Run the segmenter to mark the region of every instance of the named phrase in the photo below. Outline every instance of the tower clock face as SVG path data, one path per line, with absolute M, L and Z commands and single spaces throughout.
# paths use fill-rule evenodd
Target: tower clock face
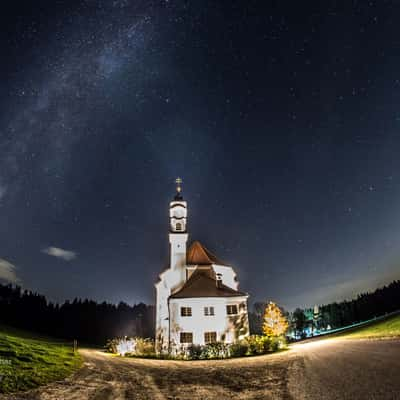
M 180 207 L 177 207 L 174 211 L 174 215 L 176 218 L 180 218 L 184 217 L 184 209 Z

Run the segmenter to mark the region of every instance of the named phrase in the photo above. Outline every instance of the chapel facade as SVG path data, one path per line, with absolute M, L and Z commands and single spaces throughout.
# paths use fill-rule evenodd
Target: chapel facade
M 157 352 L 173 354 L 186 348 L 192 344 L 199 345 L 216 342 L 232 343 L 243 338 L 249 334 L 249 329 L 247 305 L 248 294 L 238 290 L 239 285 L 236 274 L 232 267 L 221 261 L 199 242 L 195 240 L 188 248 L 187 213 L 187 202 L 183 199 L 181 187 L 182 182 L 178 177 L 176 193 L 169 206 L 169 232 L 170 254 L 169 267 L 159 275 L 159 280 L 156 284 L 156 330 L 155 335 Z

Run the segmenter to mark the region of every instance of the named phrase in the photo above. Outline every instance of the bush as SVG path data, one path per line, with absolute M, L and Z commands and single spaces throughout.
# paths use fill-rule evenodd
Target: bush
M 117 347 L 121 339 L 117 338 L 113 338 L 115 339 L 109 339 L 106 344 L 105 347 L 106 351 L 116 354 L 118 352 Z
M 269 351 L 274 352 L 275 352 L 286 347 L 286 340 L 284 337 L 280 336 L 281 337 L 275 337 L 271 338 L 271 341 Z
M 202 351 L 200 357 L 202 359 L 228 358 L 230 355 L 230 346 L 231 345 L 220 342 L 217 342 L 213 343 L 209 343 L 203 346 L 202 347 Z
M 133 354 L 133 355 L 138 356 L 147 357 L 156 355 L 155 354 L 155 345 L 154 340 L 147 338 L 146 339 L 140 338 L 134 338 L 135 344 L 135 348 Z
M 153 339 L 133 338 L 129 338 L 115 338 L 107 341 L 106 350 L 110 352 L 115 354 L 135 356 L 148 357 L 155 356 L 155 345 Z
M 230 356 L 233 357 L 242 357 L 247 355 L 248 353 L 248 348 L 249 350 L 248 343 L 244 340 L 230 344 Z
M 233 357 L 251 356 L 265 354 L 269 352 L 274 352 L 284 347 L 286 343 L 284 337 L 270 337 L 258 335 L 251 335 L 239 341 L 229 344 L 221 342 L 211 343 L 204 345 L 191 345 L 188 347 L 183 347 L 178 349 L 172 358 L 179 359 L 194 360 L 203 359 L 219 359 Z
M 205 345 L 191 345 L 187 347 L 178 347 L 173 354 L 165 355 L 157 355 L 155 351 L 155 345 L 154 340 L 150 339 L 136 338 L 117 338 L 108 341 L 105 348 L 110 352 L 117 354 L 138 357 L 151 357 L 189 360 L 208 359 L 217 359 L 258 355 L 276 351 L 286 346 L 285 337 L 271 337 L 256 335 L 251 335 L 239 341 L 229 344 L 221 342 L 210 343 Z
M 246 342 L 247 342 L 248 348 L 247 355 L 256 355 L 263 354 L 267 353 L 270 349 L 270 340 L 271 339 L 266 336 L 255 335 L 251 335 L 242 340 Z
M 187 350 L 187 356 L 188 358 L 193 360 L 200 359 L 203 351 L 203 346 L 199 345 L 195 345 L 193 344 L 189 346 Z
M 286 342 L 284 337 L 271 337 L 256 335 L 252 335 L 245 338 L 230 345 L 230 357 L 252 356 L 256 355 L 265 354 L 269 352 L 274 352 L 286 346 Z

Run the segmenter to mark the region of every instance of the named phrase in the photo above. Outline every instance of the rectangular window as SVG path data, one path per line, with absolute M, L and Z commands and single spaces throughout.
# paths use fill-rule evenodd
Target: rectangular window
M 214 313 L 214 307 L 210 306 L 208 307 L 204 307 L 204 315 L 207 316 L 212 316 L 216 315 Z
M 217 337 L 216 332 L 205 332 L 204 335 L 204 340 L 206 344 L 209 343 L 215 343 L 217 341 Z
M 181 307 L 181 316 L 185 317 L 189 317 L 192 316 L 192 308 L 190 307 Z
M 238 309 L 237 305 L 228 305 L 226 306 L 227 312 L 227 314 L 230 315 L 234 315 L 238 314 Z
M 191 332 L 181 332 L 180 335 L 180 343 L 193 343 L 193 333 Z

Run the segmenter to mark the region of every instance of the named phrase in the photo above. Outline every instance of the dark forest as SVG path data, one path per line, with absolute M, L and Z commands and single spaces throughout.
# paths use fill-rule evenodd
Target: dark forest
M 104 302 L 100 303 L 90 300 L 75 299 L 71 302 L 67 301 L 60 305 L 47 301 L 45 296 L 26 290 L 22 290 L 19 286 L 5 285 L 0 285 L 0 323 L 68 340 L 76 339 L 83 343 L 103 345 L 109 338 L 125 336 L 135 336 L 152 337 L 154 330 L 154 307 L 141 303 L 131 306 L 122 302 L 117 305 Z

